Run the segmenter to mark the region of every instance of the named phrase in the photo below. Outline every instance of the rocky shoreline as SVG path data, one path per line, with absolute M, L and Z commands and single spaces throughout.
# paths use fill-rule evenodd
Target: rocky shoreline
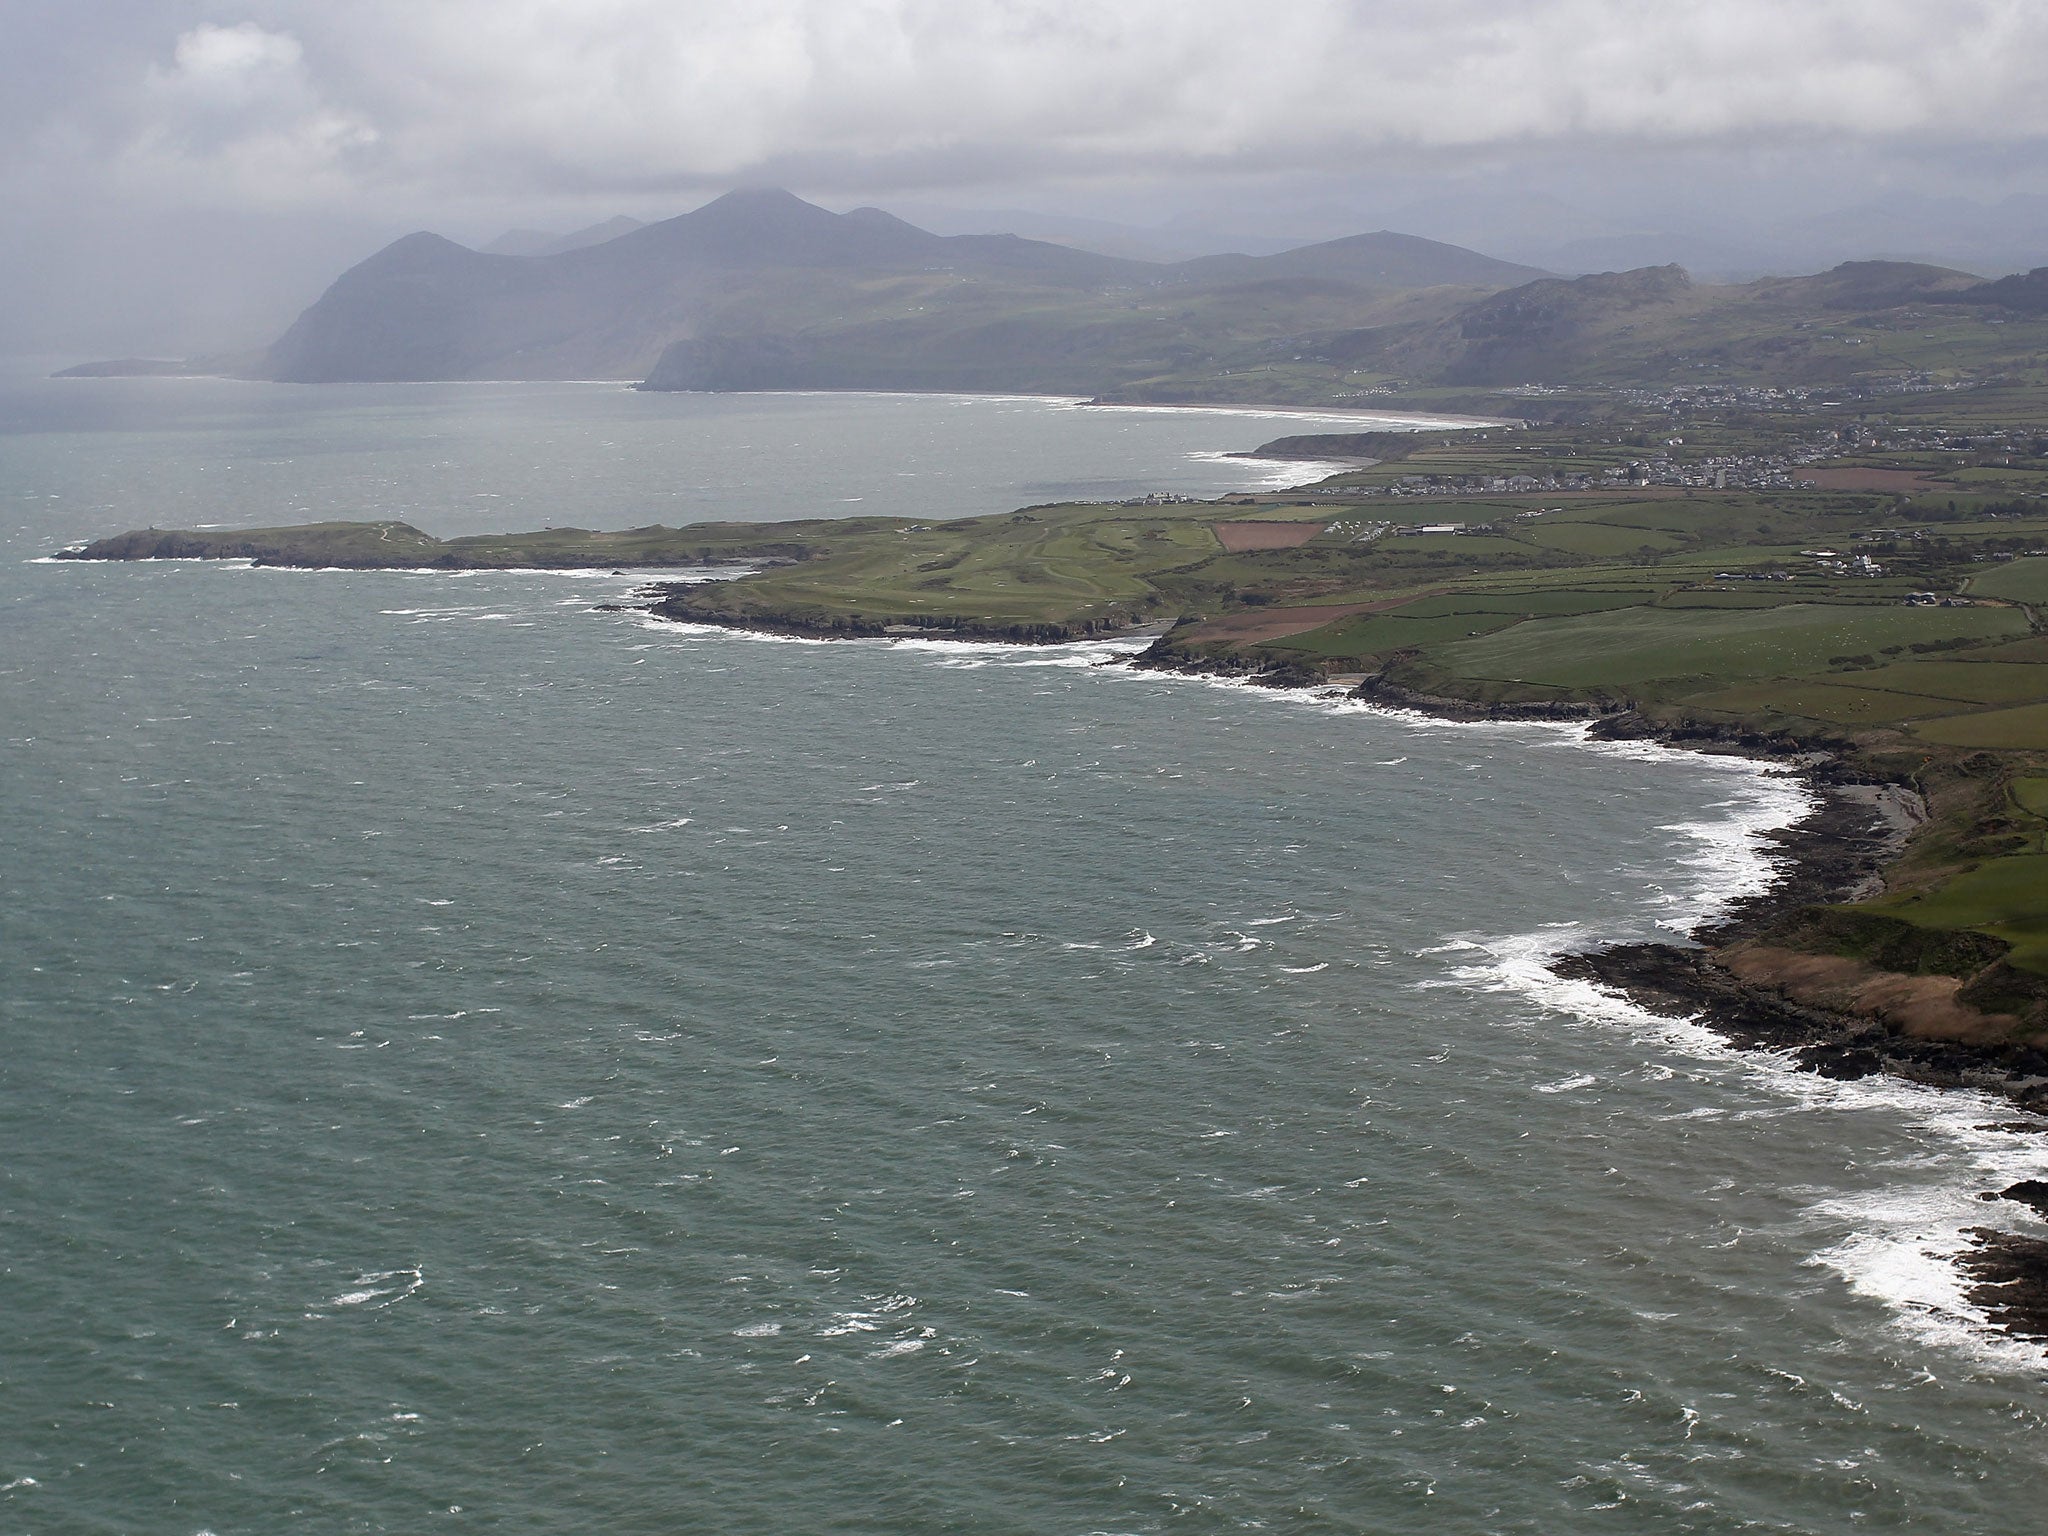
M 636 592 L 630 602 L 602 606 L 614 609 L 634 609 L 671 622 L 695 623 L 740 631 L 806 639 L 927 639 L 974 643 L 999 643 L 1029 646 L 1153 636 L 1163 631 L 1164 623 L 990 623 L 955 617 L 937 617 L 912 623 L 840 615 L 813 617 L 792 613 L 750 613 L 726 611 L 706 601 L 701 584 L 656 584 Z
M 1876 1017 L 1802 1005 L 1774 988 L 1745 981 L 1716 960 L 1713 949 L 1761 930 L 1777 917 L 1815 901 L 1850 899 L 1866 890 L 1899 840 L 1896 830 L 1868 800 L 1842 796 L 1839 786 L 1822 786 L 1827 797 L 1813 815 L 1773 836 L 1786 853 L 1780 884 L 1689 936 L 1697 947 L 1658 943 L 1623 944 L 1559 957 L 1550 967 L 1559 975 L 1593 982 L 1660 1016 L 1689 1018 L 1739 1047 L 1787 1052 L 1791 1064 L 1829 1078 L 1856 1079 L 1883 1073 L 1937 1088 L 1971 1090 L 2004 1098 L 2028 1116 L 2048 1116 L 2048 1053 L 2020 1043 L 1979 1043 L 1917 1038 Z M 1970 1228 L 1971 1247 L 1954 1261 L 1971 1283 L 1964 1299 L 1983 1310 L 1990 1326 L 2016 1338 L 2048 1342 L 2048 1240 L 1993 1226 Z M 2014 1201 L 2048 1217 L 2048 1185 L 2031 1179 L 2003 1191 L 1983 1191 L 1986 1202 Z M 2048 1167 L 2048 1118 L 1998 1122 L 2000 1130 L 2043 1135 L 2043 1164 Z
M 1718 960 L 1718 952 L 1760 937 L 1799 909 L 1857 900 L 1884 889 L 1883 873 L 1926 813 L 1912 787 L 1863 775 L 1827 746 L 1700 725 L 1655 723 L 1630 710 L 1579 704 L 1482 704 L 1422 694 L 1369 677 L 1343 689 L 1347 698 L 1468 722 L 1519 720 L 1586 722 L 1593 740 L 1658 740 L 1674 747 L 1748 757 L 1801 776 L 1814 795 L 1815 809 L 1795 824 L 1763 835 L 1777 847 L 1779 875 L 1766 892 L 1742 900 L 1677 943 L 1625 943 L 1559 956 L 1551 970 L 1617 992 L 1651 1013 L 1698 1022 L 1739 1047 L 1784 1052 L 1795 1066 L 1835 1079 L 1856 1079 L 1883 1072 L 1932 1087 L 1976 1091 L 2002 1097 L 2031 1119 L 2000 1122 L 2000 1129 L 2048 1136 L 2048 1051 L 2023 1043 L 1929 1038 L 1913 1035 L 1875 1015 L 1805 1005 L 1775 987 L 1744 979 Z M 2048 1341 L 2048 1240 L 1988 1227 L 1972 1230 L 1975 1247 L 1956 1262 L 1974 1283 L 1968 1299 L 1985 1309 L 1992 1325 L 2016 1336 Z M 1332 688 L 1331 680 L 1308 668 L 1258 666 L 1156 646 L 1124 661 L 1131 668 L 1221 677 L 1281 689 Z M 681 604 L 660 601 L 640 606 L 660 617 L 811 638 L 912 638 L 910 627 L 696 614 Z M 1112 637 L 1108 632 L 1017 633 L 919 627 L 914 633 L 929 638 L 1043 644 Z M 2011 1198 L 2048 1217 L 2048 1184 L 2029 1180 L 2009 1191 L 1984 1193 L 1987 1202 Z
M 1351 698 L 1449 719 L 1587 721 L 1594 740 L 1649 739 L 1679 747 L 1755 758 L 1801 776 L 1814 795 L 1815 809 L 1793 825 L 1764 835 L 1777 848 L 1778 877 L 1767 891 L 1743 900 L 1687 936 L 1688 943 L 1626 943 L 1560 956 L 1550 966 L 1555 973 L 1618 993 L 1651 1013 L 1700 1023 L 1738 1047 L 1787 1053 L 1792 1064 L 1826 1077 L 1854 1080 L 1883 1072 L 1936 1088 L 1972 1090 L 2001 1097 L 2032 1118 L 1999 1123 L 2002 1130 L 2048 1135 L 2048 1051 L 2016 1042 L 1973 1042 L 1917 1037 L 1878 1016 L 1804 1005 L 1775 987 L 1742 978 L 1717 960 L 1717 952 L 1761 937 L 1800 909 L 1867 898 L 1884 889 L 1884 874 L 1926 812 L 1912 786 L 1870 778 L 1845 765 L 1842 754 L 1790 739 L 1695 725 L 1661 726 L 1630 711 L 1579 704 L 1488 705 L 1422 694 L 1368 677 L 1347 692 Z M 1971 1230 L 1973 1247 L 1956 1262 L 1972 1283 L 1966 1299 L 1984 1310 L 1991 1325 L 2015 1337 L 2048 1341 L 2048 1240 L 1989 1226 Z M 1133 658 L 1133 666 L 1227 676 L 1274 687 L 1327 686 L 1327 681 L 1287 670 L 1262 672 L 1183 653 Z M 2048 1217 L 2048 1183 L 2029 1180 L 2006 1191 L 1984 1191 L 1988 1203 L 2012 1199 Z
M 1713 951 L 1760 937 L 1801 908 L 1863 899 L 1884 889 L 1884 872 L 1926 813 L 1911 785 L 1873 778 L 1849 765 L 1832 745 L 1704 725 L 1655 723 L 1628 709 L 1580 703 L 1481 703 L 1429 695 L 1369 677 L 1346 690 L 1347 698 L 1451 720 L 1585 722 L 1595 740 L 1654 740 L 1674 747 L 1750 758 L 1799 776 L 1815 797 L 1814 810 L 1795 824 L 1762 835 L 1777 849 L 1778 876 L 1767 891 L 1740 901 L 1688 936 L 1689 943 L 1624 944 L 1560 957 L 1553 968 L 1561 975 L 1596 982 L 1666 1016 L 1694 1016 L 1735 1043 L 1754 1048 L 1799 1050 L 1801 1065 L 1841 1078 L 1888 1070 L 1924 1083 L 1999 1093 L 2022 1108 L 2048 1117 L 2048 1053 L 2029 1046 L 1920 1039 L 1889 1028 L 1877 1018 L 1799 1004 L 1775 989 L 1744 980 L 1714 960 Z M 1307 669 L 1259 669 L 1193 654 L 1149 652 L 1130 661 L 1139 668 L 1231 677 L 1278 688 L 1331 686 Z

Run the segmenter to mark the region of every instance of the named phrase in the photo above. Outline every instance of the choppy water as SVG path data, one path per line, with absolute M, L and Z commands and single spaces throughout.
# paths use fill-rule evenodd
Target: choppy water
M 298 511 L 403 511 L 431 529 L 648 521 L 651 487 L 688 482 L 724 515 L 807 515 L 921 461 L 918 513 L 1035 499 L 1061 478 L 1213 491 L 1256 471 L 1186 457 L 1286 429 L 1201 416 L 1102 417 L 1023 402 L 648 397 L 563 390 L 273 392 L 149 385 L 19 386 L 0 443 L 0 892 L 0 1525 L 25 1532 L 1603 1532 L 2036 1531 L 2048 1494 L 2043 1359 L 1976 1326 L 1942 1258 L 1988 1210 L 1973 1198 L 2048 1161 L 1996 1105 L 1882 1082 L 1827 1084 L 1549 977 L 1540 958 L 1563 944 L 1676 927 L 1763 873 L 1748 832 L 1796 813 L 1798 790 L 1741 764 L 1581 742 L 1555 726 L 1458 727 L 1104 665 L 1113 652 L 767 641 L 589 611 L 628 584 L 608 577 L 269 572 L 184 563 L 104 568 L 26 563 L 66 541 L 141 522 L 272 521 L 280 494 Z

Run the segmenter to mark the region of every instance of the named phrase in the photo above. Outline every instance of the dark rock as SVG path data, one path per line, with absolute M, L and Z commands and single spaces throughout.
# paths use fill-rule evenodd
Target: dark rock
M 2029 1179 L 2020 1181 L 1999 1192 L 1998 1198 L 2028 1205 L 2041 1215 L 2048 1216 L 2048 1181 Z
M 1970 1232 L 1976 1246 L 1958 1260 L 1959 1267 L 1977 1283 L 1966 1294 L 1966 1299 L 1986 1311 L 1993 1325 L 2019 1337 L 2048 1340 L 2048 1241 L 1980 1227 Z
M 1840 1080 L 1859 1080 L 1882 1072 L 1886 1065 L 1884 1056 L 1875 1049 L 1836 1042 L 1810 1044 L 1796 1054 L 1801 1067 L 1823 1077 Z

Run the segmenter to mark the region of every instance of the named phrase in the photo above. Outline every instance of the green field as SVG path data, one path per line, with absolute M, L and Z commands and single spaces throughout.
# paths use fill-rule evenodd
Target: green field
M 1481 562 L 1489 557 L 1516 556 L 1525 552 L 1517 541 L 1484 534 L 1442 535 L 1438 534 L 1388 536 L 1388 548 L 1404 554 L 1422 553 L 1450 557 L 1463 562 Z
M 1543 522 L 1525 525 L 1524 534 L 1531 541 L 1543 547 L 1573 554 L 1602 558 L 1623 556 L 1645 551 L 1659 553 L 1684 546 L 1687 541 L 1676 533 L 1587 522 Z
M 739 618 L 789 613 L 814 618 L 855 617 L 880 621 L 999 627 L 1011 624 L 1081 626 L 1146 617 L 1159 607 L 1159 591 L 1147 578 L 1156 572 L 1217 556 L 1221 550 L 1206 520 L 1138 514 L 1127 509 L 1084 506 L 1034 509 L 1027 513 L 921 527 L 892 527 L 875 536 L 818 537 L 812 558 L 742 581 L 691 593 L 701 613 Z
M 1971 579 L 1969 589 L 1972 595 L 2002 598 L 2032 604 L 2048 604 L 2048 557 L 2016 560 Z
M 1952 713 L 1957 706 L 1951 701 L 1899 694 L 1808 678 L 1764 682 L 1708 691 L 1688 697 L 1687 704 L 1696 709 L 1770 723 L 1788 720 L 1811 720 L 1849 727 L 1894 725 L 1904 721 Z
M 1968 653 L 1967 659 L 1974 661 L 2048 664 L 2048 634 Z
M 1997 858 L 1957 874 L 1935 889 L 1867 903 L 1868 909 L 1933 929 L 1985 931 L 2014 945 L 2011 962 L 2036 971 L 2048 971 L 2048 854 L 2030 853 Z
M 2048 820 L 2048 776 L 2021 777 L 2013 782 L 2010 792 L 2015 804 L 2021 809 L 2034 816 Z
M 2019 707 L 1941 719 L 1914 727 L 1914 735 L 1925 741 L 1962 748 L 2025 751 L 2048 751 L 2048 701 Z
M 1519 622 L 1517 614 L 1473 612 L 1410 618 L 1399 613 L 1358 616 L 1299 636 L 1272 641 L 1273 649 L 1363 660 L 1485 633 Z
M 1643 609 L 1559 619 L 1445 647 L 1434 659 L 1451 675 L 1582 689 L 1630 689 L 1682 681 L 1779 677 L 1821 670 L 1835 654 L 1875 652 L 1886 645 L 2025 633 L 2027 623 L 2016 611 L 1997 609 L 1854 608 L 1837 605 L 1796 604 L 1756 611 Z
M 1527 618 L 1584 614 L 1634 606 L 1652 601 L 1658 594 L 1650 589 L 1589 590 L 1568 588 L 1463 592 L 1424 597 L 1392 611 L 1402 617 L 1421 618 L 1455 614 L 1509 614 Z
M 1855 673 L 1852 680 L 1859 687 L 1975 704 L 2006 705 L 2042 699 L 2046 679 L 2038 666 L 2007 662 L 1913 661 Z

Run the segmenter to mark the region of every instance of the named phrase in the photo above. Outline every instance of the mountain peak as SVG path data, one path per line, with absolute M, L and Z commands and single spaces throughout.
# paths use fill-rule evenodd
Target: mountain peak
M 784 188 L 766 185 L 735 187 L 701 206 L 708 208 L 724 205 L 741 205 L 754 204 L 766 206 L 800 207 L 814 209 L 818 207 Z
M 688 213 L 640 229 L 577 255 L 594 263 L 699 262 L 719 267 L 838 267 L 921 260 L 939 238 L 882 214 L 876 218 L 843 217 L 780 188 L 756 188 L 731 191 Z
M 360 274 L 382 278 L 393 274 L 450 271 L 497 260 L 430 231 L 421 230 L 399 238 L 364 260 L 344 276 L 344 280 Z
M 470 249 L 432 231 L 419 230 L 398 238 L 376 254 L 381 257 L 399 257 L 438 256 L 450 251 L 466 251 Z
M 722 222 L 739 219 L 838 217 L 784 189 L 764 187 L 736 189 L 723 194 L 682 217 L 704 221 Z

